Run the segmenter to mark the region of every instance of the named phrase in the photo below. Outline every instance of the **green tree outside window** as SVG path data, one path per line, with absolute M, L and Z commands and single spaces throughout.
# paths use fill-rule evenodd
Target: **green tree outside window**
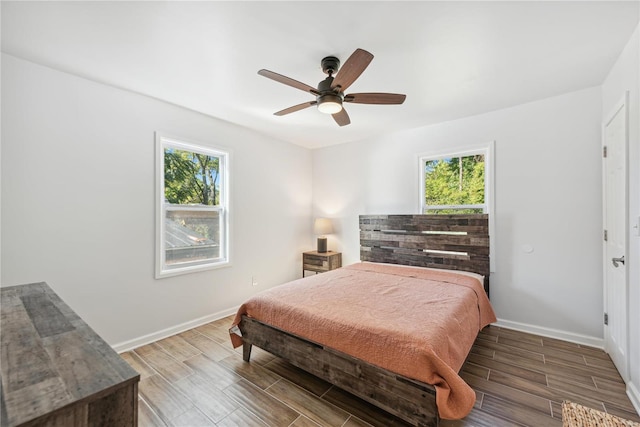
M 473 213 L 482 213 L 484 209 L 476 207 L 485 203 L 485 167 L 483 155 L 472 155 L 470 156 L 445 158 L 432 160 L 428 160 L 424 163 L 425 171 L 425 207 L 431 213 Z M 459 208 L 436 208 L 439 206 L 456 206 Z M 476 205 L 474 208 L 468 205 Z M 430 206 L 435 207 L 430 210 Z

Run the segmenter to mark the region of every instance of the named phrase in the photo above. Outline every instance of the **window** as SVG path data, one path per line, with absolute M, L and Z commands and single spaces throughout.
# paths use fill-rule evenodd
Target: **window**
M 494 142 L 455 151 L 419 155 L 420 179 L 420 212 L 424 214 L 458 214 L 485 213 L 489 214 L 489 224 L 491 253 L 495 253 L 495 225 L 493 199 L 493 158 Z M 495 271 L 495 257 L 491 257 L 491 271 Z
M 228 264 L 228 239 L 229 233 L 228 216 L 228 153 L 220 150 L 171 138 L 158 134 L 156 138 L 158 160 L 157 187 L 158 204 L 157 209 L 156 274 L 157 278 L 218 267 Z
M 423 167 L 424 187 L 423 213 L 459 214 L 468 213 L 486 213 L 485 198 L 485 157 L 483 153 L 475 153 L 443 157 L 432 159 L 425 158 Z

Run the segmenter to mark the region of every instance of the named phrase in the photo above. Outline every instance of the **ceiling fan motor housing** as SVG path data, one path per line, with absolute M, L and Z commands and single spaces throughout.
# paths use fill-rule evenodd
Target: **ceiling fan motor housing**
M 330 75 L 334 74 L 338 71 L 340 64 L 340 63 L 339 59 L 333 56 L 330 56 L 323 58 L 321 62 L 321 66 L 324 73 Z
M 319 94 L 316 98 L 317 103 L 320 104 L 327 102 L 332 102 L 342 104 L 344 99 L 344 95 L 341 91 L 336 90 L 331 87 L 334 79 L 330 74 L 329 76 L 318 84 L 318 90 Z
M 327 103 L 327 102 L 331 102 L 339 104 L 342 104 L 344 98 L 342 94 L 332 92 L 330 93 L 318 95 L 316 99 L 318 104 Z

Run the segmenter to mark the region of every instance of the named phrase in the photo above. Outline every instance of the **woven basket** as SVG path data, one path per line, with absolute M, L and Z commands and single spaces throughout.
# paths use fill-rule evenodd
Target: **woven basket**
M 568 401 L 563 401 L 562 406 L 562 411 L 563 427 L 640 427 L 640 423 L 627 420 L 590 408 Z

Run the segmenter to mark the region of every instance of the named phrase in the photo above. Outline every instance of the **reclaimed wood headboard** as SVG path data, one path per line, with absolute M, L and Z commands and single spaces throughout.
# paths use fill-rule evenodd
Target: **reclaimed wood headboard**
M 484 290 L 489 293 L 489 276 L 490 272 L 488 218 L 488 214 L 471 214 L 467 215 L 359 215 L 360 233 L 360 259 L 366 261 L 475 272 L 485 276 Z

